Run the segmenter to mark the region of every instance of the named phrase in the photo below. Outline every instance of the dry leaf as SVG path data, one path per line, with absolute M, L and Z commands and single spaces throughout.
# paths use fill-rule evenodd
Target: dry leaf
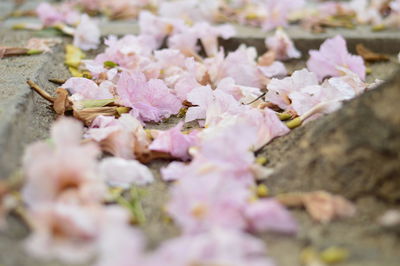
M 140 162 L 144 164 L 146 164 L 158 159 L 171 160 L 176 159 L 168 153 L 161 152 L 155 151 L 150 151 L 150 150 L 147 152 L 135 153 L 136 157 L 136 159 Z
M 315 191 L 317 192 L 299 193 L 292 193 L 279 195 L 276 197 L 279 202 L 286 206 L 291 207 L 304 207 L 313 219 L 323 223 L 327 223 L 336 218 L 350 217 L 354 215 L 356 211 L 355 207 L 352 203 L 341 196 L 337 195 L 333 195 L 327 192 L 323 191 Z
M 389 59 L 389 57 L 383 54 L 376 53 L 372 51 L 367 48 L 362 44 L 358 44 L 356 47 L 357 54 L 359 54 L 365 61 L 369 62 L 388 61 Z
M 39 50 L 45 52 L 52 52 L 51 47 L 52 47 L 62 42 L 61 39 L 53 38 L 31 38 L 28 42 L 26 48 L 33 50 Z
M 73 113 L 74 117 L 82 121 L 83 121 L 86 126 L 90 126 L 96 117 L 101 115 L 106 116 L 113 116 L 118 117 L 119 113 L 117 109 L 118 107 L 113 106 L 115 107 L 99 107 L 89 108 L 79 109 L 74 107 L 73 109 Z
M 54 111 L 59 115 L 64 115 L 66 111 L 72 110 L 72 103 L 69 99 L 69 94 L 67 90 L 62 88 L 58 88 L 56 91 L 57 96 L 54 101 L 53 106 Z
M 268 51 L 258 58 L 258 63 L 256 63 L 260 66 L 268 66 L 272 64 L 275 61 L 276 57 L 275 52 L 271 51 Z

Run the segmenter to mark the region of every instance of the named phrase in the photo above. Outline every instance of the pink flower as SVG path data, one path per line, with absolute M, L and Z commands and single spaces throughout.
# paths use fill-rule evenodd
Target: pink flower
M 46 142 L 39 142 L 30 146 L 26 151 L 23 162 L 23 166 L 26 182 L 22 192 L 24 201 L 30 206 L 34 206 L 41 203 L 47 203 L 59 200 L 65 201 L 69 201 L 72 197 L 81 202 L 98 202 L 102 200 L 105 192 L 105 187 L 102 181 L 98 178 L 97 171 L 97 158 L 99 154 L 99 150 L 97 146 L 90 144 L 80 145 L 82 126 L 78 121 L 70 119 L 64 118 L 58 121 L 53 125 L 51 135 L 54 146 Z
M 165 38 L 171 34 L 184 29 L 187 28 L 183 20 L 178 19 L 174 18 L 165 18 L 153 15 L 153 14 L 147 11 L 142 11 L 139 16 L 139 20 L 140 34 L 141 35 L 151 36 L 156 42 L 156 48 L 159 48 L 162 44 Z
M 163 265 L 166 261 L 170 265 L 178 266 L 197 265 L 219 265 L 240 266 L 244 265 L 249 266 L 273 266 L 274 264 L 270 259 L 266 257 L 264 243 L 250 235 L 239 231 L 217 228 L 204 233 L 193 235 L 185 235 L 168 241 L 162 244 L 149 260 L 148 266 L 156 266 Z
M 37 206 L 30 210 L 28 214 L 32 225 L 33 232 L 26 241 L 25 246 L 27 250 L 31 255 L 45 259 L 58 259 L 72 263 L 81 263 L 86 261 L 95 255 L 96 245 L 96 238 L 98 237 L 99 227 L 98 222 L 100 218 L 95 207 L 85 207 L 78 205 L 59 203 L 54 204 L 45 204 Z
M 249 223 L 250 229 L 258 232 L 271 231 L 283 233 L 293 234 L 297 232 L 297 225 L 295 221 L 288 211 L 280 204 L 276 200 L 272 199 L 263 199 L 252 203 L 247 207 L 245 211 L 247 219 Z
M 244 46 L 240 46 L 236 51 L 229 53 L 225 60 L 224 60 L 220 69 L 220 79 L 227 77 L 232 77 L 238 85 L 253 87 L 260 87 L 260 76 L 255 59 L 257 55 L 257 53 L 254 48 L 255 47 L 248 48 Z
M 73 44 L 78 47 L 84 50 L 96 49 L 99 46 L 100 42 L 101 33 L 99 28 L 97 24 L 92 20 L 91 20 L 87 14 L 83 14 L 81 17 L 80 23 L 79 24 L 75 31 L 74 36 Z
M 315 74 L 304 69 L 303 70 L 295 71 L 291 77 L 287 77 L 281 80 L 277 79 L 272 79 L 268 86 L 267 85 L 268 91 L 266 95 L 266 101 L 272 102 L 278 106 L 283 109 L 287 109 L 291 103 L 288 95 L 292 92 L 298 91 L 303 88 L 308 86 L 312 86 L 319 85 L 317 78 Z
M 189 57 L 194 56 L 198 56 L 197 54 L 200 49 L 201 48 L 197 45 L 198 37 L 197 33 L 191 29 L 185 29 L 187 30 L 172 35 L 168 40 L 168 47 L 171 49 L 175 49 L 179 50 L 185 55 Z
M 71 94 L 75 95 L 75 98 L 87 100 L 91 100 L 110 99 L 114 98 L 113 96 L 107 87 L 101 86 L 100 87 L 93 81 L 89 79 L 85 78 L 80 78 L 74 77 L 67 80 L 62 86 L 62 88 L 67 89 Z
M 212 57 L 218 53 L 218 38 L 227 39 L 232 38 L 236 34 L 235 30 L 232 26 L 227 24 L 218 26 L 212 26 L 206 22 L 196 23 L 193 28 L 197 35 L 200 39 L 207 55 Z
M 141 153 L 147 150 L 150 141 L 140 121 L 128 114 L 123 114 L 118 120 L 113 117 L 108 117 L 100 116 L 95 119 L 90 129 L 86 132 L 85 137 L 97 141 L 103 150 L 121 158 L 128 159 L 134 159 L 136 153 Z
M 176 158 L 182 159 L 183 160 L 187 160 L 191 158 L 188 152 L 189 148 L 196 143 L 196 136 L 197 132 L 194 131 L 189 134 L 183 134 L 181 131 L 183 126 L 183 122 L 180 122 L 178 125 L 166 131 L 158 133 L 155 139 L 148 148 L 151 150 L 169 153 Z
M 279 61 L 276 61 L 271 64 L 272 65 L 266 66 L 259 66 L 258 68 L 261 72 L 262 74 L 268 78 L 272 78 L 274 77 L 278 78 L 287 76 L 288 73 L 286 68 L 284 64 L 283 63 Z
M 254 100 L 260 96 L 261 96 L 262 92 L 259 88 L 251 87 L 236 85 L 234 79 L 229 77 L 225 78 L 218 83 L 217 90 L 219 90 L 223 91 L 228 94 L 229 94 L 235 98 L 235 100 L 239 101 L 242 103 L 248 103 Z
M 50 26 L 62 21 L 62 14 L 54 7 L 48 3 L 42 3 L 37 7 L 36 11 L 40 19 L 44 25 L 49 26 Z
M 125 219 L 120 221 L 120 225 L 112 220 L 106 223 L 107 225 L 103 230 L 99 241 L 98 242 L 98 254 L 95 266 L 121 266 L 144 265 L 145 253 L 145 247 L 146 245 L 143 234 L 129 225 L 129 216 L 125 215 Z M 118 209 L 113 212 L 119 211 Z
M 32 224 L 32 233 L 25 242 L 25 248 L 33 256 L 48 260 L 53 259 L 58 259 L 64 262 L 71 263 L 83 263 L 94 257 L 98 252 L 103 261 L 107 259 L 107 255 L 103 254 L 105 245 L 120 243 L 115 239 L 110 243 L 111 237 L 121 237 L 122 233 L 134 238 L 130 239 L 131 243 L 140 242 L 139 236 L 133 234 L 129 226 L 129 214 L 123 209 L 119 207 L 102 207 L 99 205 L 82 205 L 59 203 L 37 205 L 28 211 L 28 217 Z M 108 252 L 114 252 L 111 248 Z M 136 251 L 133 248 L 131 252 Z
M 117 64 L 121 67 L 126 68 L 132 70 L 140 70 L 142 67 L 147 66 L 149 60 L 148 57 L 156 47 L 156 43 L 153 37 L 145 35 L 141 36 L 126 35 L 120 39 L 118 39 L 114 36 L 109 36 L 109 38 L 105 40 L 105 44 L 108 46 L 104 52 L 96 56 L 95 63 L 102 64 L 107 61 L 111 61 Z
M 268 143 L 275 138 L 281 136 L 288 134 L 290 131 L 286 125 L 282 123 L 274 111 L 267 108 L 263 110 L 253 109 L 249 109 L 239 115 L 243 119 L 250 121 L 251 125 L 256 132 L 257 136 L 254 141 L 253 148 L 255 150 L 259 149 Z
M 112 158 L 107 158 L 101 161 L 99 168 L 100 173 L 105 181 L 110 185 L 115 187 L 128 188 L 132 185 L 138 185 L 142 186 L 153 182 L 154 180 L 153 175 L 148 167 L 134 160 L 127 160 L 120 158 L 114 157 L 110 157 Z
M 307 62 L 307 66 L 309 70 L 315 73 L 320 80 L 322 80 L 326 77 L 333 76 L 333 77 L 342 75 L 342 71 L 339 70 L 338 67 L 342 67 L 350 70 L 355 73 L 363 80 L 365 80 L 366 73 L 365 70 L 366 70 L 363 59 L 359 56 L 351 55 L 348 51 L 346 45 L 346 41 L 339 35 L 331 39 L 326 40 L 321 46 L 319 51 L 313 50 L 310 51 L 310 58 Z
M 289 36 L 281 29 L 277 29 L 279 30 L 276 30 L 275 35 L 270 37 L 265 40 L 265 43 L 268 49 L 274 52 L 277 60 L 285 60 L 295 58 L 299 58 L 301 57 L 301 53 L 297 50 Z
M 150 121 L 159 122 L 163 119 L 167 118 L 174 114 L 178 113 L 182 105 L 178 98 L 170 92 L 169 88 L 164 83 L 162 80 L 154 79 L 147 81 L 145 76 L 141 73 L 137 72 L 133 74 L 127 72 L 123 72 L 117 85 L 117 90 L 120 97 L 120 101 L 125 105 L 132 108 L 138 112 L 140 118 L 144 121 Z
M 210 86 L 201 86 L 194 89 L 189 93 L 187 95 L 187 100 L 196 106 L 189 108 L 186 114 L 185 122 L 188 122 L 193 121 L 199 119 L 205 119 L 206 117 L 206 111 L 208 107 L 211 103 L 213 99 L 213 92 Z
M 249 191 L 242 183 L 218 173 L 215 170 L 213 175 L 198 177 L 188 177 L 180 179 L 180 181 L 174 185 L 171 191 L 171 199 L 167 205 L 168 212 L 181 228 L 187 233 L 200 232 L 216 227 L 235 229 L 245 229 L 246 222 L 241 212 L 245 207 L 250 196 Z
M 331 103 L 329 108 L 324 108 L 324 113 L 329 113 L 339 109 L 341 101 L 349 100 L 359 95 L 365 91 L 367 85 L 363 82 L 361 80 L 358 75 L 346 69 L 342 69 L 344 76 L 327 79 L 321 86 L 317 85 L 307 86 L 297 91 L 291 92 L 288 96 L 291 101 L 291 107 L 295 110 L 298 115 L 303 115 L 319 104 Z

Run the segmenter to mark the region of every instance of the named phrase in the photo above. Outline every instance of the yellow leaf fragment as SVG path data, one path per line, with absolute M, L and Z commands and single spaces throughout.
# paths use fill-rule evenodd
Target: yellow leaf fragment
M 65 57 L 65 63 L 66 65 L 71 67 L 78 68 L 81 62 L 86 56 L 82 51 L 82 50 L 75 46 L 68 44 L 65 49 L 66 54 Z
M 326 249 L 320 253 L 320 257 L 323 262 L 328 264 L 332 264 L 342 262 L 346 260 L 349 256 L 349 254 L 348 250 L 344 249 L 345 248 L 335 247 L 334 246 Z
M 72 76 L 75 77 L 83 77 L 83 73 L 78 70 L 78 69 L 73 67 L 69 67 L 69 70 Z

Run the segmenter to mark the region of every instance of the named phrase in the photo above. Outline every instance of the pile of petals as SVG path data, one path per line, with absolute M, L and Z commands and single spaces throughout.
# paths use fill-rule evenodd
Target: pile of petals
M 71 262 L 81 262 L 97 255 L 97 265 L 164 265 L 166 260 L 171 265 L 274 265 L 265 253 L 264 243 L 255 237 L 256 233 L 270 231 L 294 235 L 297 231 L 296 223 L 286 208 L 273 198 L 259 198 L 255 192 L 259 181 L 271 172 L 257 163 L 254 153 L 275 138 L 290 133 L 289 125 L 294 121 L 299 123 L 336 110 L 345 102 L 367 91 L 363 58 L 349 54 L 344 39 L 340 36 L 327 40 L 318 51 L 310 51 L 307 68 L 296 71 L 289 77 L 282 61 L 302 56 L 288 36 L 281 30 L 265 41 L 268 52 L 259 56 L 254 47 L 239 46 L 235 51 L 226 51 L 218 45 L 218 37 L 231 38 L 235 32 L 229 25 L 213 26 L 203 21 L 188 26 L 182 19 L 159 17 L 144 11 L 139 16 L 141 34 L 106 38 L 106 49 L 93 59 L 81 62 L 77 68 L 91 72 L 91 79 L 82 77 L 69 79 L 60 89 L 66 91 L 63 100 L 78 119 L 83 120 L 88 127 L 84 129 L 80 123 L 70 118 L 61 118 L 53 125 L 50 140 L 35 143 L 27 149 L 23 162 L 26 183 L 22 192 L 28 211 L 27 216 L 33 231 L 26 243 L 27 250 L 33 255 L 50 259 L 55 258 Z M 140 163 L 153 158 L 167 158 L 173 161 L 160 170 L 164 181 L 172 182 L 165 210 L 181 230 L 182 235 L 161 244 L 156 250 L 146 252 L 146 243 L 139 231 L 131 226 L 126 206 L 109 200 L 111 191 L 116 188 L 124 191 L 149 184 L 155 179 L 147 166 Z M 169 130 L 152 130 L 149 126 L 155 123 L 161 123 L 172 116 L 185 118 Z M 292 119 L 287 126 L 281 119 L 286 113 Z M 90 119 L 83 119 L 83 112 L 90 113 Z M 190 123 L 196 127 L 186 127 Z

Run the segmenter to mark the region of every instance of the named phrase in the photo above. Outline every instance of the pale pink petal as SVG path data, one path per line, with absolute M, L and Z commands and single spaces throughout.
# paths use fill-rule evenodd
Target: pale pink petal
M 131 74 L 127 72 L 123 72 L 117 85 L 117 90 L 123 104 L 136 109 L 139 113 L 140 118 L 144 121 L 153 121 L 158 122 L 173 115 L 178 113 L 182 105 L 178 98 L 171 93 L 169 89 L 162 80 L 153 79 L 148 81 L 142 73 Z
M 142 186 L 154 182 L 154 177 L 149 168 L 135 160 L 127 160 L 120 158 L 115 157 L 113 158 L 107 158 L 102 161 L 99 166 L 100 173 L 104 180 L 110 185 L 115 187 L 128 188 L 132 185 L 138 185 Z
M 272 65 L 266 66 L 259 66 L 258 68 L 262 73 L 262 74 L 268 78 L 272 78 L 277 77 L 275 78 L 283 77 L 287 76 L 288 73 L 286 68 L 284 64 L 282 62 L 276 61 L 271 64 Z
M 299 58 L 301 57 L 301 53 L 297 50 L 292 41 L 289 37 L 282 29 L 278 29 L 275 34 L 274 36 L 267 38 L 265 42 L 268 49 L 274 52 L 277 60 L 285 60 L 295 58 Z
M 196 140 L 195 132 L 190 134 L 184 134 L 181 132 L 183 125 L 183 121 L 176 126 L 166 131 L 160 133 L 148 148 L 151 150 L 169 153 L 176 158 L 184 160 L 188 160 L 190 157 L 188 152 L 189 148 L 195 144 Z
M 263 199 L 250 204 L 246 209 L 246 216 L 248 220 L 250 229 L 258 232 L 271 231 L 283 233 L 293 234 L 297 232 L 297 225 L 295 221 L 288 211 L 280 204 L 276 200 L 272 199 Z
M 365 80 L 366 74 L 365 70 L 366 70 L 362 57 L 353 55 L 350 54 L 347 49 L 346 42 L 341 35 L 336 36 L 336 37 L 326 40 L 321 46 L 319 51 L 313 50 L 310 51 L 310 58 L 307 62 L 307 66 L 309 70 L 313 72 L 318 76 L 319 80 L 322 80 L 326 77 L 334 76 L 339 76 L 343 73 L 337 68 L 340 67 L 347 68 L 358 75 L 362 80 Z
M 99 46 L 100 42 L 101 33 L 99 28 L 97 24 L 86 14 L 81 15 L 81 20 L 74 34 L 74 40 L 73 42 L 74 46 L 81 48 L 82 50 L 86 50 L 95 49 Z
M 114 98 L 110 91 L 108 87 L 103 85 L 99 87 L 95 82 L 89 79 L 85 78 L 74 77 L 69 79 L 68 78 L 67 82 L 62 85 L 62 88 L 64 88 L 71 92 L 73 94 L 78 94 L 83 97 L 83 99 L 91 100 L 110 99 Z

